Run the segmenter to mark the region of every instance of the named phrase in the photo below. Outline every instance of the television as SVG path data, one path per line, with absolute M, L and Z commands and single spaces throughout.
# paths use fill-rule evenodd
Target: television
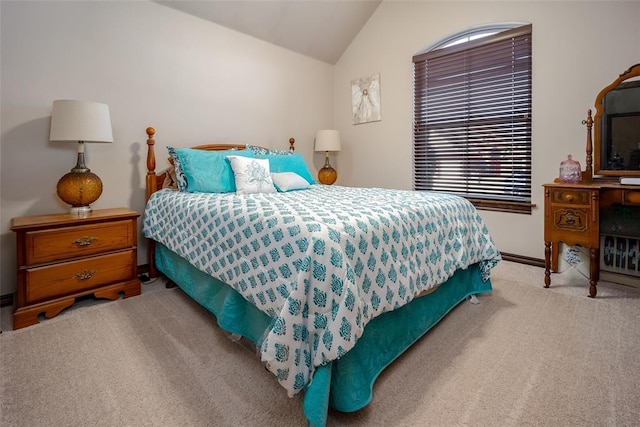
M 640 111 L 614 114 L 608 114 L 606 117 L 606 140 L 604 157 L 607 161 L 603 166 L 608 170 L 640 170 Z

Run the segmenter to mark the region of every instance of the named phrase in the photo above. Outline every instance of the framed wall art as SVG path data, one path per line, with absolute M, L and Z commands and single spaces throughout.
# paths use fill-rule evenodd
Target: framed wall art
M 378 73 L 371 76 L 356 79 L 351 81 L 352 97 L 352 102 L 353 124 L 359 124 L 377 121 L 381 121 L 380 100 L 380 74 Z

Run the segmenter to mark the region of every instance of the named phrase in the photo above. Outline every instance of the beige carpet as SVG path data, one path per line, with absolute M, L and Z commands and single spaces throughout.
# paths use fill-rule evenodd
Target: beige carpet
M 587 280 L 574 270 L 552 277 L 552 288 L 543 289 L 543 269 L 503 261 L 493 274 L 494 294 L 481 296 L 479 305 L 463 303 L 381 375 L 376 384 L 372 404 L 359 412 L 348 414 L 330 411 L 329 426 L 640 426 L 640 292 L 636 289 L 601 283 L 597 299 L 587 298 Z M 1 426 L 304 426 L 300 397 L 290 399 L 247 347 L 231 342 L 217 326 L 213 317 L 186 297 L 179 289 L 166 290 L 161 282 L 145 285 L 142 296 L 119 301 L 80 304 L 55 318 L 18 331 L 9 331 L 7 308 L 2 314 L 4 332 L 0 336 Z

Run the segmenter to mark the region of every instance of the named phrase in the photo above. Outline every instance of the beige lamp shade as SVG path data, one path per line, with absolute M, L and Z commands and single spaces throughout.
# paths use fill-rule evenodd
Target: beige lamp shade
M 341 147 L 340 136 L 338 130 L 319 130 L 316 136 L 315 147 L 315 151 L 340 151 Z
M 55 100 L 53 104 L 50 133 L 50 141 L 87 142 L 113 142 L 113 138 L 109 110 L 108 105 L 96 102 L 72 100 Z

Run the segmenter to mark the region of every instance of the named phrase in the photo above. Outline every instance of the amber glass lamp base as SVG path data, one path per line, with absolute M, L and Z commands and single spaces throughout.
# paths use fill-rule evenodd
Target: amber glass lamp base
M 325 152 L 325 163 L 323 167 L 319 170 L 318 175 L 318 179 L 320 183 L 326 185 L 330 185 L 334 183 L 337 178 L 337 173 L 335 169 L 330 165 L 329 160 L 329 156 L 328 152 Z
M 66 174 L 58 181 L 57 188 L 57 193 L 61 200 L 72 206 L 71 212 L 81 213 L 91 211 L 90 204 L 97 200 L 101 195 L 103 187 L 102 182 L 98 176 L 90 172 L 70 172 Z
M 335 182 L 337 178 L 337 174 L 336 170 L 329 165 L 325 164 L 318 172 L 318 179 L 321 184 L 330 185 Z
M 73 213 L 83 214 L 91 211 L 90 204 L 97 200 L 101 195 L 103 187 L 101 179 L 86 167 L 84 159 L 84 151 L 81 143 L 78 153 L 77 162 L 74 168 L 60 179 L 57 184 L 57 193 L 60 199 L 72 206 L 71 211 Z

